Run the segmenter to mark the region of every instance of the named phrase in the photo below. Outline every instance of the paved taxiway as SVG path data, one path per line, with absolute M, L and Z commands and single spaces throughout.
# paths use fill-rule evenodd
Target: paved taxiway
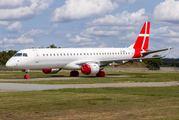
M 154 87 L 171 86 L 175 86 L 179 85 L 179 83 L 178 81 L 175 81 L 171 82 L 149 82 L 131 83 L 107 83 L 89 84 L 62 84 L 54 85 L 30 84 L 12 83 L 0 83 L 0 92 L 18 91 L 31 91 L 38 90 L 36 91 L 43 90 L 57 89 L 74 88 L 94 88 L 111 87 Z M 84 76 L 82 77 L 63 77 L 39 78 L 32 78 L 27 81 L 50 80 L 60 80 L 77 79 L 94 78 L 94 76 Z M 0 81 L 24 81 L 24 79 L 0 79 Z M 110 75 L 105 77 L 132 77 L 130 76 L 115 76 Z
M 49 80 L 63 80 L 78 79 L 92 78 L 96 78 L 96 76 L 85 76 L 73 77 L 69 77 L 64 76 L 60 77 L 52 77 L 38 78 L 34 78 L 26 79 L 26 80 L 22 78 L 16 79 L 18 78 L 10 79 L 0 79 L 0 81 L 34 81 Z M 120 77 L 135 77 L 133 76 L 119 75 L 106 75 L 105 77 L 109 78 Z
M 49 85 L 33 84 L 28 84 L 12 83 L 0 83 L 0 90 L 1 88 L 4 92 L 5 90 L 12 91 L 26 91 L 43 90 L 57 89 L 72 88 L 94 88 L 111 87 L 156 87 L 171 86 L 175 86 L 179 85 L 179 82 L 175 81 L 171 82 L 149 82 L 133 83 L 108 83 L 92 84 L 68 84 L 62 85 L 64 84 L 56 85 Z

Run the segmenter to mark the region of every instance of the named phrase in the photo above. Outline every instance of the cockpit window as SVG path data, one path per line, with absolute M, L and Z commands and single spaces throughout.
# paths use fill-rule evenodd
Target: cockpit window
M 17 53 L 13 56 L 15 57 L 19 57 L 22 56 L 22 53 Z
M 25 57 L 29 57 L 27 55 L 27 53 L 23 53 L 24 58 Z
M 13 56 L 16 57 L 23 57 L 21 56 L 25 57 L 28 57 L 27 53 L 17 53 Z

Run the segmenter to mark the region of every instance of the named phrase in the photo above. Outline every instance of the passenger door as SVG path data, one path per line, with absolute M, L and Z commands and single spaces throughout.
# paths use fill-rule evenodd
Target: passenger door
M 33 50 L 35 57 L 35 62 L 38 63 L 40 62 L 40 55 L 38 51 L 39 50 Z

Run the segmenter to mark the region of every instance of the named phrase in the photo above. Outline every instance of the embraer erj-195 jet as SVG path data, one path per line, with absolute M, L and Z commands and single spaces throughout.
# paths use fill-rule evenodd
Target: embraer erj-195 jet
M 97 77 L 104 77 L 105 75 L 104 71 L 100 71 L 106 66 L 110 65 L 114 65 L 112 66 L 124 64 L 130 62 L 134 60 L 151 59 L 156 59 L 154 58 L 145 58 L 145 56 L 150 54 L 153 53 L 164 51 L 172 49 L 171 47 L 164 49 L 159 50 L 151 51 L 148 50 L 149 40 L 150 22 L 145 22 L 137 39 L 136 42 L 127 48 L 52 48 L 30 49 L 26 49 L 18 51 L 14 56 L 10 58 L 6 64 L 6 67 L 10 68 L 15 69 L 25 70 L 26 76 L 25 74 L 24 79 L 29 79 L 29 77 L 28 73 L 30 69 L 42 69 L 42 70 L 45 74 L 52 73 L 56 73 L 62 69 L 71 70 L 70 76 L 78 76 L 79 74 L 80 73 L 76 70 L 81 70 L 82 73 L 86 75 L 92 74 L 96 74 Z M 157 57 L 160 58 L 165 57 L 167 53 L 163 56 L 161 57 Z

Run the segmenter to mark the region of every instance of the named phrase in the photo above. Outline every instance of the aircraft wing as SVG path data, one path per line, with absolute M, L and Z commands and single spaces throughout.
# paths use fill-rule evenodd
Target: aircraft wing
M 145 57 L 147 58 L 143 57 L 137 58 L 123 59 L 115 59 L 101 60 L 95 60 L 83 61 L 79 61 L 75 64 L 79 65 L 82 65 L 86 63 L 93 63 L 100 64 L 102 66 L 106 66 L 111 64 L 109 63 L 115 63 L 113 62 L 117 63 L 121 63 L 129 61 L 141 60 L 146 59 L 158 59 L 162 58 L 166 56 L 169 50 L 174 49 L 170 47 L 167 49 L 156 50 L 154 51 L 144 52 L 141 54 L 149 54 L 159 52 L 164 51 L 168 50 L 167 51 L 163 56 L 155 57 Z
M 87 61 L 79 61 L 75 64 L 78 65 L 82 65 L 88 63 L 92 63 L 99 64 L 101 66 L 105 66 L 110 65 L 116 63 L 116 64 L 120 64 L 125 62 L 138 60 L 149 59 L 155 59 L 164 58 L 162 57 L 154 57 L 148 58 L 140 57 L 142 58 L 138 58 L 124 59 L 116 59 L 102 60 L 93 60 L 89 61 L 91 60 Z

